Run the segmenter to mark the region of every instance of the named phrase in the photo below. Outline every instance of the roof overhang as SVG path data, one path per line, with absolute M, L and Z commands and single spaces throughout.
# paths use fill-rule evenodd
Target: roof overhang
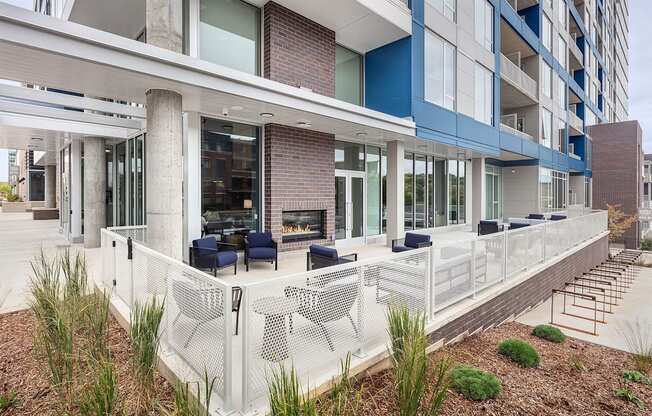
M 0 78 L 46 86 L 96 97 L 109 97 L 136 103 L 144 103 L 146 90 L 163 89 L 178 91 L 183 97 L 183 110 L 222 117 L 227 112 L 229 118 L 262 124 L 270 122 L 293 126 L 300 122 L 309 123 L 310 129 L 330 133 L 344 137 L 355 137 L 361 132 L 384 141 L 408 139 L 416 135 L 413 121 L 392 116 L 283 84 L 80 25 L 0 3 Z M 260 117 L 264 111 L 275 115 L 270 119 Z

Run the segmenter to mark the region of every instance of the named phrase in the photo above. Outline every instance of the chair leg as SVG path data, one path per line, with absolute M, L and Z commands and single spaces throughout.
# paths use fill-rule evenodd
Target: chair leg
M 329 349 L 332 351 L 334 351 L 334 347 L 332 341 L 328 332 L 326 328 L 323 324 L 324 323 L 317 323 L 318 326 L 321 330 L 328 343 Z
M 275 264 L 275 271 L 279 270 L 278 269 L 278 259 L 276 258 L 274 262 Z
M 179 311 L 172 323 L 174 325 L 176 324 L 181 315 L 181 311 Z
M 236 337 L 238 335 L 239 317 L 239 310 L 237 310 L 236 313 L 235 331 L 235 333 Z
M 234 264 L 234 275 L 238 274 L 237 273 L 237 260 Z
M 352 326 L 355 333 L 356 337 L 359 337 L 359 332 L 357 326 L 356 326 L 354 321 L 351 315 L 347 311 L 347 314 L 346 314 Z
M 184 348 L 187 348 L 190 342 L 196 333 L 198 329 L 203 323 L 202 321 L 199 321 L 195 326 L 191 332 L 190 336 L 189 336 L 184 345 Z
M 247 258 L 245 256 L 245 262 L 246 270 L 248 273 L 249 269 L 249 262 Z

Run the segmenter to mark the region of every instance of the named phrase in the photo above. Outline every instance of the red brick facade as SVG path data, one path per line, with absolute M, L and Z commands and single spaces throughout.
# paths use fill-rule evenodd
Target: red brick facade
M 334 235 L 335 224 L 334 149 L 334 135 L 308 130 L 273 124 L 265 125 L 264 159 L 265 187 L 264 191 L 265 219 L 265 229 L 271 231 L 281 250 L 302 248 L 314 243 L 326 243 L 329 239 L 287 243 L 281 243 L 282 210 L 326 210 L 326 237 Z
M 276 3 L 270 1 L 264 5 L 264 77 L 275 81 L 294 86 L 312 89 L 316 93 L 331 97 L 335 97 L 335 55 L 336 51 L 335 32 L 312 21 Z
M 641 127 L 637 121 L 626 121 L 628 122 L 602 124 L 589 127 L 588 132 L 592 138 L 593 208 L 600 209 L 606 209 L 606 204 L 614 204 L 621 205 L 621 210 L 628 215 L 637 215 L 643 190 L 642 169 L 643 160 Z M 638 221 L 623 235 L 623 242 L 627 248 L 638 249 L 640 233 Z
M 606 236 L 599 240 L 556 263 L 527 280 L 490 300 L 478 307 L 429 334 L 430 343 L 434 344 L 442 340 L 446 342 L 451 340 L 466 332 L 470 334 L 500 324 L 512 316 L 519 314 L 528 308 L 536 305 L 548 298 L 551 294 L 552 289 L 562 289 L 565 282 L 572 281 L 574 277 L 580 276 L 607 258 L 608 252 L 608 237 Z

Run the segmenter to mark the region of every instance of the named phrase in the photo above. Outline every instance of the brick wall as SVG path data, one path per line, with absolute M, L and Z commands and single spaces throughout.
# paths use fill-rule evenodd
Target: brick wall
M 602 124 L 589 127 L 588 131 L 593 141 L 592 169 L 593 179 L 593 208 L 600 209 L 606 209 L 606 204 L 620 204 L 623 212 L 628 215 L 637 215 L 642 193 L 642 165 L 643 161 L 642 146 L 642 132 L 638 121 L 626 121 L 628 122 Z M 638 248 L 640 231 L 637 222 L 625 234 L 623 240 L 627 248 Z
M 565 282 L 572 281 L 574 277 L 579 276 L 604 260 L 608 253 L 608 239 L 606 235 L 601 239 L 567 257 L 527 280 L 495 297 L 480 306 L 429 334 L 430 342 L 434 344 L 443 339 L 445 342 L 453 339 L 466 331 L 473 333 L 479 329 L 500 324 L 512 316 L 519 314 L 529 307 L 534 306 L 548 298 L 551 294 L 552 289 L 562 289 Z
M 326 243 L 329 239 L 287 243 L 281 243 L 282 210 L 326 210 L 326 237 L 333 235 L 335 227 L 334 148 L 334 135 L 308 130 L 268 123 L 265 127 L 264 155 L 265 187 L 265 229 L 270 230 L 279 243 L 280 251 L 306 247 L 313 243 Z
M 315 92 L 326 96 L 335 97 L 335 55 L 336 51 L 335 32 L 308 19 L 274 2 L 269 1 L 264 7 L 264 77 L 293 86 L 309 88 Z

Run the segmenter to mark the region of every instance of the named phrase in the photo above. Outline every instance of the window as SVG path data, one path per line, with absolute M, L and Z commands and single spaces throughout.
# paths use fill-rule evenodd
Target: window
M 365 171 L 365 154 L 364 145 L 355 143 L 339 141 L 335 141 L 335 169 L 359 171 Z
M 541 33 L 543 45 L 548 51 L 552 52 L 552 25 L 550 20 L 544 12 L 543 17 L 542 31 Z
M 557 58 L 562 68 L 567 69 L 567 45 L 565 41 L 560 34 L 559 36 L 558 34 L 558 54 Z
M 564 144 L 565 144 L 566 132 L 566 122 L 564 119 L 560 118 L 558 120 L 558 132 L 556 136 L 556 141 L 553 149 L 563 152 Z
M 559 23 L 563 29 L 567 29 L 567 15 L 566 4 L 564 0 L 557 0 L 557 7 L 558 19 Z
M 225 242 L 236 244 L 240 249 L 244 247 L 243 233 L 232 230 L 258 230 L 260 202 L 258 169 L 259 163 L 259 127 L 215 119 L 203 118 L 201 136 L 201 190 L 202 222 L 206 225 L 208 234 L 220 234 Z
M 425 78 L 424 82 L 425 94 L 425 100 L 451 110 L 455 110 L 455 48 L 450 44 L 434 34 L 430 31 L 426 31 L 425 42 Z
M 426 0 L 426 3 L 445 16 L 454 23 L 456 20 L 456 0 Z
M 542 68 L 542 87 L 544 95 L 552 99 L 552 69 L 544 60 Z
M 557 77 L 557 89 L 558 87 L 557 96 L 557 103 L 558 101 L 560 107 L 565 110 L 567 109 L 566 90 L 566 84 L 563 80 L 558 74 Z
M 435 227 L 447 225 L 447 206 L 446 202 L 447 188 L 447 160 L 435 160 L 435 191 L 434 197 L 435 215 Z
M 475 75 L 474 80 L 475 86 L 474 109 L 474 118 L 478 121 L 491 125 L 493 120 L 493 73 L 481 65 L 477 63 L 475 65 Z
M 552 119 L 552 114 L 548 109 L 543 108 L 542 115 L 542 133 L 541 144 L 546 147 L 550 148 L 551 146 Z
M 493 51 L 493 6 L 486 0 L 475 0 L 475 40 L 482 45 L 489 51 Z
M 252 74 L 260 74 L 260 30 L 261 26 L 259 9 L 242 1 L 236 0 L 200 0 L 200 26 L 199 31 L 200 55 L 201 59 L 222 65 Z
M 410 230 L 414 229 L 414 154 L 410 153 L 405 153 L 404 160 L 404 224 L 405 230 Z
M 585 177 L 585 207 L 591 208 L 592 204 L 592 179 L 589 177 Z
M 381 148 L 367 145 L 366 169 L 367 177 L 367 235 L 377 235 L 381 233 Z
M 427 227 L 426 215 L 427 205 L 427 180 L 426 169 L 427 165 L 426 160 L 426 156 L 420 155 L 415 155 L 414 168 L 415 185 L 414 188 L 415 216 L 414 222 L 415 226 L 415 229 L 422 229 Z
M 335 97 L 340 100 L 348 102 L 357 105 L 363 105 L 363 60 L 362 55 L 336 44 L 335 93 Z
M 502 218 L 502 169 L 499 167 L 490 165 L 486 165 L 485 181 L 486 185 L 486 219 L 498 219 Z
M 539 185 L 540 183 L 540 201 L 541 211 L 544 212 L 558 211 L 566 209 L 567 204 L 566 200 L 567 196 L 567 185 L 568 173 L 556 171 L 546 168 L 541 167 L 540 170 Z
M 448 187 L 449 195 L 448 204 L 449 224 L 461 224 L 465 223 L 465 187 L 466 183 L 465 170 L 465 161 L 449 160 L 448 163 Z

